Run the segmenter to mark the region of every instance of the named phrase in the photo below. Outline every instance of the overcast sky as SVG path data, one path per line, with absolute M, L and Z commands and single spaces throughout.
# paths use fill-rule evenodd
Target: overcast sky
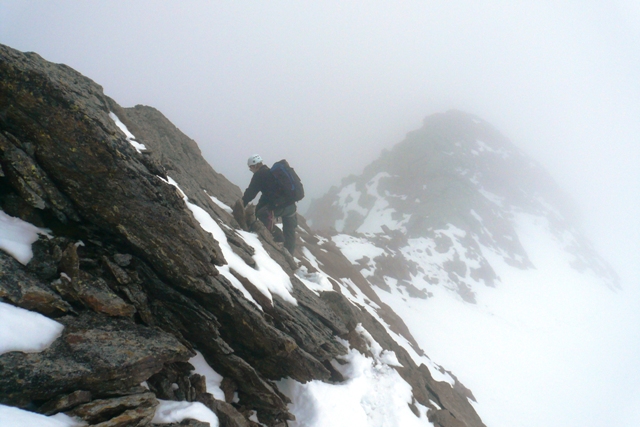
M 588 235 L 623 276 L 639 282 L 640 220 L 640 1 L 541 1 L 529 2 L 497 1 L 387 1 L 366 2 L 236 1 L 18 1 L 0 0 L 0 42 L 22 51 L 35 51 L 49 61 L 68 64 L 102 85 L 106 93 L 124 107 L 144 104 L 158 108 L 185 133 L 197 141 L 210 164 L 244 190 L 250 178 L 245 159 L 259 152 L 269 164 L 286 157 L 303 178 L 309 199 L 318 197 L 348 174 L 358 173 L 384 149 L 401 141 L 406 133 L 419 127 L 424 116 L 454 108 L 480 115 L 546 167 L 579 204 Z

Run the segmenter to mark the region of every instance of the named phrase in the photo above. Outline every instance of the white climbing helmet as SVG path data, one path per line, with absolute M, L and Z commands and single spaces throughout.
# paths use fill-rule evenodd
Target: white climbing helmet
M 255 155 L 250 156 L 247 162 L 248 166 L 252 166 L 263 162 L 263 159 L 257 154 L 253 154 Z

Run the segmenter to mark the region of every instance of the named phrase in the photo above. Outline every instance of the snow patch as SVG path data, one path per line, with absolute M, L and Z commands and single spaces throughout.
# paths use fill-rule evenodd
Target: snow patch
M 478 139 L 477 141 L 476 139 L 476 144 L 478 145 L 480 153 L 485 151 L 497 154 L 504 159 L 510 158 L 509 157 L 509 153 L 507 150 L 503 149 L 495 149 L 491 147 L 486 143 L 485 142 Z
M 306 267 L 302 266 L 295 273 L 298 278 L 306 287 L 312 291 L 317 295 L 321 292 L 333 291 L 333 287 L 329 281 L 327 275 L 319 271 L 312 273 L 308 272 Z
M 49 230 L 42 229 L 35 226 L 18 218 L 7 215 L 4 211 L 0 210 L 0 249 L 12 256 L 23 265 L 27 265 L 33 256 L 31 247 L 34 242 L 38 240 L 38 234 L 49 236 Z
M 402 367 L 402 364 L 398 360 L 396 355 L 394 351 L 383 350 L 379 343 L 375 340 L 371 334 L 360 324 L 358 324 L 355 329 L 364 339 L 367 343 L 370 350 L 376 360 L 385 364 L 389 366 Z
M 71 427 L 86 426 L 86 423 L 78 419 L 70 417 L 62 413 L 57 414 L 53 416 L 46 416 L 17 408 L 0 404 L 0 419 L 2 427 Z
M 213 202 L 225 211 L 230 214 L 233 214 L 233 212 L 232 208 L 227 205 L 214 196 L 209 195 L 207 194 Z
M 369 181 L 366 185 L 368 195 L 376 199 L 373 207 L 365 214 L 365 218 L 363 222 L 356 231 L 362 233 L 377 233 L 382 232 L 382 226 L 384 225 L 392 230 L 403 229 L 403 225 L 407 223 L 411 215 L 403 214 L 401 220 L 394 220 L 393 217 L 396 212 L 394 209 L 389 208 L 389 203 L 385 198 L 388 194 L 381 195 L 378 187 L 381 179 L 391 177 L 391 175 L 385 172 L 380 172 Z
M 483 222 L 481 217 L 474 211 L 476 210 L 471 209 L 470 212 L 473 217 L 478 221 L 481 223 Z M 483 228 L 484 230 L 484 227 Z
M 353 183 L 341 189 L 337 196 L 338 198 L 337 204 L 342 208 L 343 218 L 336 221 L 335 226 L 336 230 L 341 232 L 344 231 L 344 223 L 350 211 L 354 211 L 364 216 L 368 213 L 367 209 L 360 206 L 358 202 L 362 193 L 356 190 L 356 183 Z
M 156 409 L 155 416 L 151 422 L 154 424 L 159 424 L 178 423 L 186 419 L 194 419 L 209 423 L 211 427 L 219 427 L 219 422 L 217 416 L 208 408 L 203 404 L 199 402 L 183 402 L 159 400 L 159 404 Z
M 135 137 L 113 112 L 109 112 L 109 117 L 114 121 L 116 125 L 125 135 L 128 142 L 135 148 L 138 153 L 142 153 L 143 150 L 147 150 L 144 144 L 138 143 L 140 142 L 135 141 Z
M 341 251 L 346 258 L 354 265 L 359 266 L 360 264 L 358 261 L 366 257 L 370 260 L 367 263 L 368 268 L 364 268 L 360 271 L 366 278 L 375 272 L 376 265 L 373 261 L 375 258 L 384 254 L 385 250 L 378 247 L 365 238 L 354 237 L 346 234 L 339 234 L 332 237 L 332 240 Z
M 41 352 L 50 346 L 61 334 L 64 328 L 63 325 L 38 313 L 26 310 L 0 301 L 0 354 L 14 351 L 27 352 Z
M 505 198 L 490 192 L 483 189 L 479 189 L 478 191 L 487 199 L 493 203 L 500 207 L 505 207 L 504 202 Z
M 196 355 L 188 361 L 195 368 L 194 372 L 205 377 L 206 387 L 206 391 L 214 396 L 218 400 L 225 400 L 224 392 L 222 391 L 220 387 L 223 377 L 211 368 L 211 366 L 207 363 L 202 354 L 198 351 L 196 351 Z

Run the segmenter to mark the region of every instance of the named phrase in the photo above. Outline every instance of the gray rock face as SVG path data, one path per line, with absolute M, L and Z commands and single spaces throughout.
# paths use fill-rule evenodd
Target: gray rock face
M 470 427 L 482 426 L 466 397 L 447 385 L 433 385 L 428 374 L 415 365 L 377 320 L 342 296 L 339 289 L 315 294 L 293 274 L 297 263 L 258 222 L 237 220 L 211 199 L 210 195 L 231 206 L 240 195 L 240 190 L 205 164 L 196 145 L 155 109 L 141 106 L 126 110 L 104 95 L 100 86 L 66 66 L 49 63 L 33 53 L 25 54 L 0 44 L 0 207 L 7 213 L 51 230 L 52 238 L 34 243 L 34 259 L 25 267 L 0 252 L 0 299 L 56 318 L 66 326 L 62 335 L 42 353 L 13 352 L 0 355 L 0 402 L 45 412 L 68 411 L 94 424 L 108 426 L 149 425 L 157 397 L 201 401 L 217 413 L 224 425 L 256 425 L 247 418 L 255 411 L 262 424 L 281 427 L 294 417 L 287 410 L 288 399 L 279 392 L 273 381 L 287 377 L 303 382 L 315 379 L 338 382 L 344 380 L 329 362 L 346 351 L 339 339 L 347 339 L 357 346 L 356 325 L 363 322 L 384 348 L 396 349 L 403 361 L 402 376 L 415 385 L 415 400 L 433 410 L 431 398 Z M 257 268 L 253 250 L 238 231 L 250 224 L 270 257 L 290 276 L 295 306 L 273 294 L 273 300 L 259 299 L 260 290 L 237 270 L 231 274 L 253 294 L 261 307 L 250 301 L 216 268 L 226 264 L 219 243 L 199 225 L 176 188 L 164 182 L 168 176 L 176 180 L 191 202 L 202 208 L 220 225 L 232 250 L 251 268 Z M 365 278 L 335 249 L 328 253 L 301 219 L 300 244 L 328 263 L 334 276 L 347 275 L 372 299 L 378 301 Z M 196 348 L 224 379 L 225 395 L 237 394 L 239 401 L 219 402 L 203 391 L 203 379 L 190 373 L 186 362 Z M 421 352 L 400 318 L 380 301 L 380 316 Z M 138 153 L 108 115 L 112 111 L 149 150 Z M 148 379 L 151 392 L 136 387 Z

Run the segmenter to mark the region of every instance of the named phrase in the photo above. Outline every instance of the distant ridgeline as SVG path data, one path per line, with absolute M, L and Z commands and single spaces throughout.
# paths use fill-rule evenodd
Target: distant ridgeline
M 359 258 L 361 272 L 375 285 L 388 289 L 390 279 L 409 296 L 426 297 L 423 284 L 439 284 L 457 292 L 465 301 L 475 302 L 474 289 L 478 286 L 495 286 L 500 280 L 489 259 L 496 256 L 508 264 L 521 269 L 535 268 L 521 242 L 516 228 L 523 217 L 534 218 L 553 235 L 557 242 L 567 253 L 572 267 L 596 276 L 607 286 L 613 289 L 619 288 L 619 278 L 574 225 L 574 213 L 569 199 L 560 190 L 549 174 L 486 122 L 474 116 L 456 110 L 427 117 L 422 128 L 409 133 L 405 139 L 367 166 L 361 176 L 349 176 L 310 206 L 307 215 L 308 222 L 316 230 L 330 230 L 339 246 L 353 245 L 355 238 L 369 245 L 368 258 Z
M 450 373 L 427 358 L 400 316 L 379 298 L 371 285 L 388 286 L 377 270 L 401 281 L 411 272 L 455 289 L 472 301 L 475 282 L 495 283 L 498 279 L 479 249 L 489 247 L 518 267 L 532 267 L 509 222 L 518 211 L 542 213 L 575 255 L 577 268 L 596 268 L 615 287 L 614 276 L 573 232 L 566 232 L 553 183 L 537 181 L 541 172 L 481 122 L 456 112 L 430 118 L 424 127 L 367 169 L 362 178 L 351 178 L 313 206 L 314 225 L 366 236 L 375 253 L 355 265 L 329 236 L 316 235 L 299 217 L 297 261 L 254 218 L 253 212 L 235 204 L 242 191 L 206 164 L 196 144 L 152 107 L 123 108 L 104 94 L 100 86 L 69 67 L 0 45 L 0 320 L 0 328 L 11 331 L 0 345 L 0 419 L 14 425 L 43 425 L 55 413 L 60 425 L 73 425 L 69 415 L 100 426 L 144 426 L 193 419 L 188 425 L 255 426 L 285 426 L 296 417 L 298 425 L 385 425 L 387 419 L 405 426 L 484 427 L 472 404 L 473 394 Z M 428 271 L 417 261 L 419 251 L 448 257 Z M 413 258 L 404 254 L 408 239 L 425 239 Z M 405 280 L 405 286 L 420 297 L 426 293 Z M 45 323 L 52 326 L 33 330 L 28 327 Z

